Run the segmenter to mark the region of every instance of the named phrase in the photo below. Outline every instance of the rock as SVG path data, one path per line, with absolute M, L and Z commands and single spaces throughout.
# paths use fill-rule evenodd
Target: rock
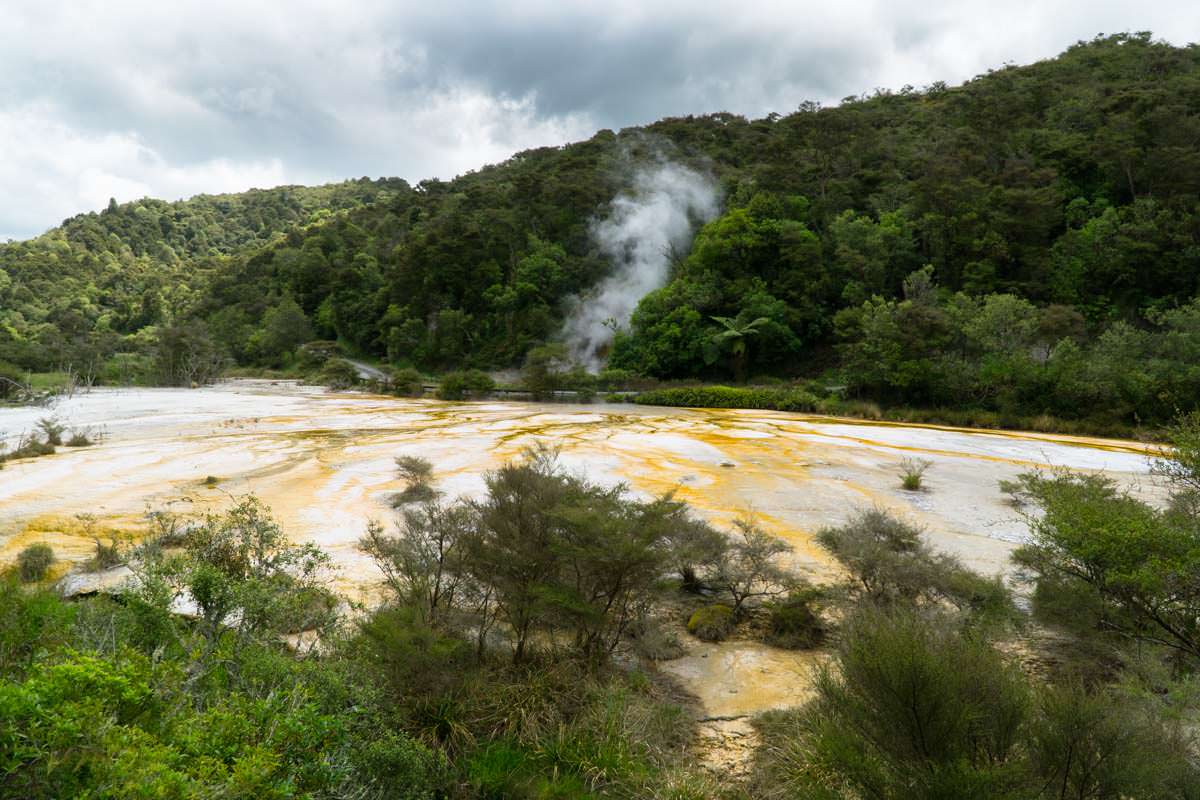
M 56 588 L 62 597 L 69 599 L 73 597 L 89 595 L 105 592 L 113 592 L 133 574 L 131 569 L 125 565 L 120 565 L 109 569 L 97 572 L 75 572 L 67 574 L 56 584 Z

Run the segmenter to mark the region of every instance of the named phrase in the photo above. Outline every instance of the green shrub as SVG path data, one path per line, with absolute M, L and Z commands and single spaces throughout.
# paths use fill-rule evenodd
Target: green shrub
M 716 642 L 724 640 L 733 629 L 733 609 L 727 605 L 719 604 L 711 604 L 697 609 L 688 620 L 687 626 L 688 632 L 705 641 Z
M 99 536 L 91 533 L 95 548 L 93 557 L 83 565 L 86 571 L 100 571 L 112 568 L 124 562 L 121 550 L 120 541 L 116 532 L 109 531 L 107 542 L 101 540 Z
M 925 473 L 932 464 L 930 460 L 906 458 L 902 460 L 900 477 L 902 488 L 907 491 L 921 491 L 923 487 L 923 477 Z
M 790 649 L 807 649 L 815 647 L 824 640 L 827 630 L 824 623 L 815 607 L 817 596 L 815 592 L 810 591 L 791 594 L 782 600 L 770 604 L 767 641 L 769 644 Z
M 357 772 L 370 779 L 379 796 L 397 800 L 429 800 L 442 795 L 434 789 L 442 781 L 446 766 L 444 757 L 404 734 L 385 730 L 378 733 L 353 753 Z
M 977 620 L 999 623 L 1013 618 L 1016 614 L 1011 594 L 999 576 L 988 578 L 969 570 L 955 556 L 936 551 L 923 541 L 921 529 L 880 508 L 858 510 L 843 526 L 821 529 L 815 540 L 840 563 L 850 578 L 841 586 L 847 598 L 860 605 L 872 604 L 881 606 L 922 605 L 943 607 L 947 602 Z
M 391 376 L 391 390 L 394 395 L 407 397 L 419 396 L 423 395 L 425 379 L 422 374 L 414 368 L 409 367 L 395 370 Z
M 76 611 L 75 607 L 61 599 L 56 592 L 50 589 L 24 587 L 11 577 L 0 576 L 0 687 L 4 686 L 2 678 L 22 674 L 36 658 L 68 642 Z M 0 723 L 0 731 L 6 727 Z
M 66 447 L 76 448 L 92 446 L 93 441 L 86 431 L 78 430 L 72 432 L 71 436 L 65 443 Z
M 464 372 L 456 371 L 443 374 L 439 380 L 435 394 L 438 399 L 455 401 L 465 399 L 467 395 L 466 377 Z
M 480 370 L 473 369 L 466 371 L 455 371 L 444 374 L 439 381 L 436 395 L 439 399 L 448 400 L 463 400 L 475 394 L 482 394 L 492 391 L 495 387 L 495 382 L 488 374 Z
M 635 395 L 634 402 L 646 405 L 712 408 L 739 408 L 773 410 L 796 412 L 812 412 L 817 410 L 819 401 L 813 394 L 799 387 L 782 388 L 706 386 L 702 387 L 681 387 L 652 390 Z
M 816 681 L 816 697 L 782 735 L 765 731 L 768 750 L 785 749 L 794 754 L 763 765 L 792 787 L 792 796 L 851 797 L 1012 797 L 1003 790 L 1011 777 L 1000 767 L 1020 756 L 1019 729 L 1029 710 L 1029 687 L 1020 672 L 984 640 L 962 636 L 952 624 L 936 617 L 907 612 L 898 614 L 863 613 L 850 619 L 843 630 L 835 657 L 837 665 L 820 672 Z M 821 786 L 838 785 L 839 791 L 819 792 Z
M 9 400 L 17 397 L 24 392 L 25 382 L 25 372 L 18 367 L 5 361 L 0 361 L 0 400 Z
M 21 580 L 28 583 L 43 580 L 51 565 L 56 561 L 52 548 L 47 543 L 36 543 L 28 546 L 19 553 L 17 559 L 18 570 Z
M 481 394 L 493 391 L 495 388 L 495 382 L 489 374 L 479 369 L 472 369 L 465 372 L 464 377 L 466 389 L 470 392 Z
M 42 442 L 31 436 L 29 436 L 21 441 L 12 451 L 3 455 L 4 460 L 28 458 L 34 458 L 47 455 L 51 455 L 55 453 L 56 449 L 54 445 L 47 442 Z
M 42 432 L 45 438 L 46 445 L 59 446 L 63 445 L 62 435 L 65 431 L 65 427 L 53 418 L 43 418 L 37 422 L 37 426 Z
M 324 364 L 317 376 L 317 382 L 325 385 L 332 389 L 337 390 L 349 388 L 357 384 L 359 380 L 358 372 L 354 365 L 343 359 L 332 359 Z
M 295 353 L 300 367 L 307 370 L 313 370 L 318 369 L 332 359 L 338 356 L 340 349 L 338 344 L 333 341 L 311 341 L 300 346 Z

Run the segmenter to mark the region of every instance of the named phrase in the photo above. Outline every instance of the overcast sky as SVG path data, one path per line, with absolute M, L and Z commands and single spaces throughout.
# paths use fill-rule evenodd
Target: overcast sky
M 1023 63 L 1055 55 L 1073 42 L 1102 33 L 1145 30 L 1179 45 L 1200 40 L 1200 3 L 1196 0 L 921 0 L 756 2 L 752 0 L 606 0 L 602 2 L 421 2 L 158 0 L 151 2 L 69 0 L 5 0 L 0 6 L 0 240 L 33 236 L 76 213 L 147 195 L 173 199 L 201 193 L 366 176 L 450 177 L 524 149 L 587 138 L 597 129 L 647 123 L 663 116 L 726 110 L 751 116 L 790 111 L 807 98 L 828 103 L 878 87 L 923 86 L 937 79 L 956 83 L 1004 62 Z

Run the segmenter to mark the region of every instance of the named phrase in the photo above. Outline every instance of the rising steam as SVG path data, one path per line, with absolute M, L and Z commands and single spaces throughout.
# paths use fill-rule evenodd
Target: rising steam
M 719 212 L 720 195 L 713 180 L 689 168 L 666 161 L 639 169 L 635 174 L 632 188 L 612 200 L 610 216 L 592 226 L 592 234 L 602 251 L 614 263 L 615 271 L 593 289 L 579 298 L 576 308 L 564 327 L 564 336 L 573 359 L 594 373 L 602 365 L 616 328 L 627 324 L 639 300 L 650 292 L 664 285 L 669 277 L 672 254 L 686 251 L 695 227 L 714 218 Z

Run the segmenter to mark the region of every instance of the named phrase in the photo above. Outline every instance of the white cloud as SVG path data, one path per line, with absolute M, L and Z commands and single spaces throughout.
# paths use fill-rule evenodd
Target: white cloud
M 0 111 L 0 140 L 3 144 L 4 159 L 0 159 L 0 185 L 15 189 L 0 202 L 4 226 L 25 233 L 46 228 L 79 211 L 102 208 L 111 197 L 123 202 L 147 196 L 178 198 L 205 192 L 237 191 L 254 186 L 267 187 L 286 182 L 287 174 L 279 160 L 237 162 L 218 157 L 187 166 L 173 166 L 132 132 L 84 133 L 58 120 L 57 110 L 49 106 L 38 105 Z
M 1045 58 L 1101 31 L 1149 30 L 1180 45 L 1200 38 L 1200 3 L 1184 0 L 1138 3 L 1113 0 L 1046 0 L 1037 3 L 987 0 L 819 0 L 656 0 L 462 2 L 191 0 L 171 2 L 8 0 L 0 36 L 0 230 L 30 236 L 80 211 L 147 193 L 170 198 L 284 182 L 311 182 L 361 176 L 446 177 L 502 159 L 516 150 L 586 137 L 597 128 L 646 123 L 661 116 L 727 110 L 754 116 L 790 110 L 807 98 L 829 102 L 873 88 L 961 81 L 990 67 Z

